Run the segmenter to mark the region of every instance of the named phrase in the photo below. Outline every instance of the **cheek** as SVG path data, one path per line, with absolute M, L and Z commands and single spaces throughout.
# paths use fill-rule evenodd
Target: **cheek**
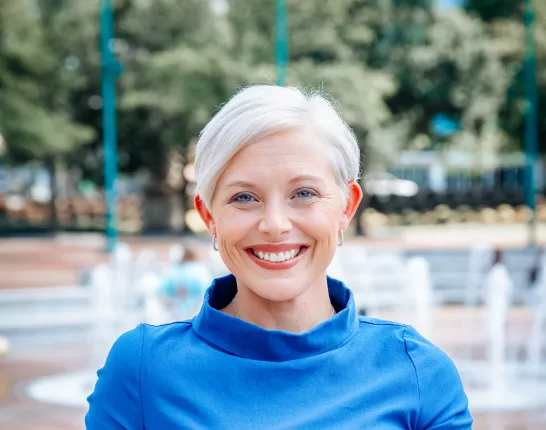
M 337 228 L 341 215 L 340 209 L 335 205 L 317 202 L 317 203 L 310 207 L 300 218 L 301 229 L 309 235 L 320 241 L 329 241 L 333 236 L 337 234 Z
M 256 215 L 251 213 L 253 211 L 244 211 L 233 208 L 229 208 L 223 211 L 220 211 L 216 220 L 217 231 L 222 240 L 231 244 L 236 243 L 245 237 L 254 226 L 256 222 Z

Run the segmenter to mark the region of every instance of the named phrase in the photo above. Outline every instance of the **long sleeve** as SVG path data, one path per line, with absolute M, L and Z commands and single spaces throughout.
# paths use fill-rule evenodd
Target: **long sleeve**
M 110 351 L 104 367 L 98 371 L 98 379 L 93 392 L 88 398 L 89 409 L 85 419 L 86 430 L 140 430 L 144 429 L 141 400 L 141 378 L 140 374 L 142 357 L 143 333 L 144 327 L 140 324 L 137 328 L 122 335 L 114 344 Z
M 421 430 L 471 430 L 473 421 L 468 408 L 468 400 L 463 388 L 461 380 L 456 367 L 448 356 L 421 336 L 413 328 L 408 327 L 404 335 L 407 353 L 414 366 L 418 388 L 420 405 L 416 429 Z

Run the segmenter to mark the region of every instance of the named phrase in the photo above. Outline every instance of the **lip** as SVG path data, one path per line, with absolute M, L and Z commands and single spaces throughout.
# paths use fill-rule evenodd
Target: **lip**
M 307 251 L 309 247 L 301 244 L 301 250 L 297 256 L 292 259 L 282 262 L 272 262 L 260 259 L 253 252 L 253 248 L 247 248 L 247 253 L 251 259 L 253 261 L 259 266 L 267 270 L 285 270 L 290 268 L 298 264 L 301 260 L 303 256 Z M 277 252 L 285 251 L 297 247 L 294 245 L 290 245 L 291 247 L 284 249 L 279 249 Z M 263 247 L 259 247 L 261 251 L 264 252 Z M 276 252 L 272 250 L 268 252 Z

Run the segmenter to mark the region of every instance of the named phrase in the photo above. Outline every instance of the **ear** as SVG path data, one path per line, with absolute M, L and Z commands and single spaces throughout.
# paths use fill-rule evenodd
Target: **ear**
M 195 195 L 194 200 L 194 205 L 202 220 L 205 224 L 211 235 L 216 236 L 216 228 L 215 223 L 209 210 L 206 206 L 204 202 L 199 195 Z
M 351 181 L 348 185 L 348 192 L 347 199 L 344 211 L 341 218 L 340 227 L 342 230 L 346 230 L 350 223 L 361 201 L 363 196 L 363 192 L 359 184 L 355 181 Z

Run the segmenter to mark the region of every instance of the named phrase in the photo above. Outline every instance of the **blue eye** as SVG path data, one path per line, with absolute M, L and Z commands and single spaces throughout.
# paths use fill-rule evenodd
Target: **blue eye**
M 245 204 L 253 202 L 255 200 L 253 196 L 251 194 L 247 193 L 240 193 L 233 197 L 232 201 L 237 203 L 241 203 Z
M 317 195 L 316 194 L 316 193 L 309 189 L 300 189 L 302 190 L 298 190 L 295 194 L 297 198 L 305 200 L 309 199 Z

